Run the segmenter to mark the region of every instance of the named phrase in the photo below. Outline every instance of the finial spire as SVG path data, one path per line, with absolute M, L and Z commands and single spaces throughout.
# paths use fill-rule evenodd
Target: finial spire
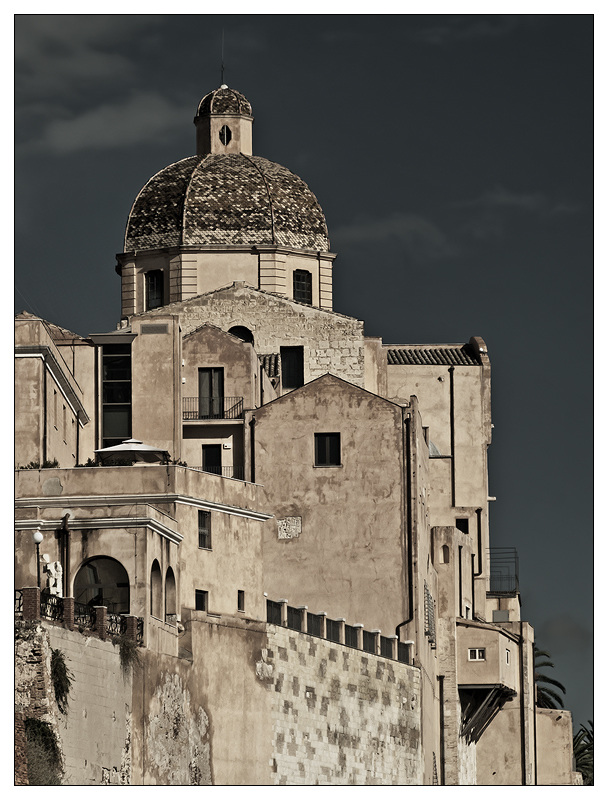
M 224 86 L 224 69 L 225 71 L 224 62 L 224 29 L 222 29 L 222 34 L 221 57 L 221 78 L 220 85 Z

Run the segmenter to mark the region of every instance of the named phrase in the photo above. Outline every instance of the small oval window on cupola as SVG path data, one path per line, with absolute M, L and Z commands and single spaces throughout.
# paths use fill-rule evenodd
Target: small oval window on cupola
M 219 138 L 223 145 L 227 145 L 232 139 L 232 134 L 230 129 L 227 125 L 223 125 L 219 132 Z

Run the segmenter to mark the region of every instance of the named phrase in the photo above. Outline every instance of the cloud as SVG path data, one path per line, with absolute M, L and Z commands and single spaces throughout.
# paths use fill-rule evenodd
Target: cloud
M 332 240 L 339 241 L 342 247 L 346 244 L 379 244 L 390 241 L 396 241 L 417 260 L 431 260 L 456 255 L 456 249 L 436 225 L 422 216 L 405 212 L 396 211 L 384 218 L 359 217 L 350 223 L 333 230 Z
M 172 104 L 159 94 L 154 92 L 134 93 L 129 97 L 116 103 L 107 103 L 67 118 L 53 118 L 40 137 L 24 144 L 19 149 L 20 154 L 41 152 L 63 154 L 92 149 L 111 149 L 125 147 L 141 142 L 148 143 L 161 140 L 173 130 L 183 127 L 183 121 L 188 115 L 188 109 Z
M 528 27 L 539 24 L 543 15 L 481 15 L 465 14 L 463 15 L 438 15 L 436 24 L 412 30 L 408 33 L 408 38 L 427 44 L 440 46 L 454 42 L 465 42 L 473 40 L 503 37 L 521 27 Z
M 580 210 L 577 205 L 553 198 L 542 192 L 513 192 L 499 185 L 474 199 L 452 203 L 453 208 L 466 210 L 467 216 L 461 224 L 461 231 L 466 235 L 478 240 L 496 239 L 502 237 L 513 214 L 524 215 L 546 221 L 576 213 Z
M 15 21 L 15 78 L 16 94 L 21 102 L 35 101 L 50 94 L 65 96 L 77 85 L 90 85 L 103 80 L 117 78 L 128 81 L 135 72 L 134 64 L 128 57 L 117 52 L 117 43 L 127 40 L 136 42 L 148 28 L 159 25 L 161 17 L 138 15 L 59 15 L 17 15 Z
M 501 208 L 518 210 L 547 217 L 575 213 L 579 210 L 576 205 L 552 199 L 542 192 L 520 193 L 510 191 L 499 185 L 494 189 L 487 191 L 475 199 L 453 204 L 457 207 L 470 208 Z

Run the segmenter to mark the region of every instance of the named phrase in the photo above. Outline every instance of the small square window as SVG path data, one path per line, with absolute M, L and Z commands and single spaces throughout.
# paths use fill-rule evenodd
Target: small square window
M 200 611 L 208 611 L 208 591 L 204 590 L 195 590 L 195 610 Z
M 469 518 L 456 518 L 456 528 L 463 533 L 468 534 L 469 532 Z
M 468 650 L 469 654 L 469 661 L 486 661 L 485 652 L 485 648 L 472 648 Z
M 211 549 L 211 512 L 200 510 L 198 512 L 198 547 L 204 549 Z
M 315 466 L 341 466 L 341 460 L 340 433 L 315 433 Z
M 242 612 L 245 611 L 245 594 L 244 590 L 238 590 L 237 606 L 238 610 Z

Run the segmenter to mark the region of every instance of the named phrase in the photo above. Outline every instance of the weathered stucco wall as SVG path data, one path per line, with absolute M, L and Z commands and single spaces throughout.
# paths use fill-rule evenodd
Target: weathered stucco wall
M 271 676 L 269 695 L 272 699 L 273 741 L 273 783 L 280 784 L 420 785 L 422 781 L 420 674 L 414 667 L 377 657 L 328 641 L 275 626 L 268 626 L 268 649 L 264 659 Z
M 578 773 L 574 772 L 572 767 L 573 761 L 572 717 L 571 712 L 560 709 L 552 709 L 536 708 L 536 715 L 537 785 L 582 785 L 582 776 Z
M 264 562 L 264 589 L 272 599 L 287 598 L 292 606 L 307 604 L 312 613 L 326 612 L 332 617 L 344 617 L 369 629 L 379 628 L 388 636 L 405 617 L 404 524 L 405 489 L 402 409 L 333 376 L 325 376 L 255 411 L 255 473 L 276 518 L 265 523 L 263 552 Z M 315 435 L 318 431 L 340 433 L 341 463 L 336 466 L 315 466 Z M 286 532 L 282 526 L 291 519 L 295 520 L 294 529 Z

